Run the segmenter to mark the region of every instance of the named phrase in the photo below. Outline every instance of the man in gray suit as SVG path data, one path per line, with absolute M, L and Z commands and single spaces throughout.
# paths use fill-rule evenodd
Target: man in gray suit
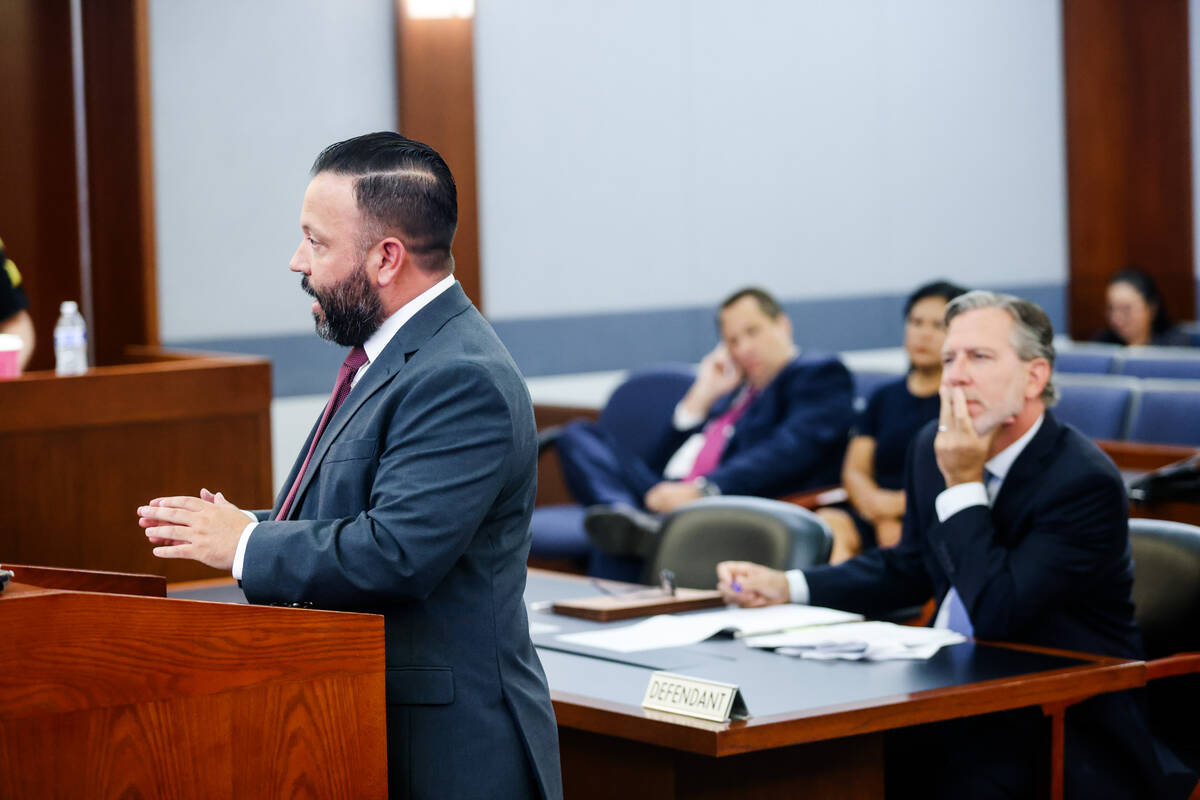
M 301 211 L 302 240 L 290 264 L 309 294 L 319 334 L 351 349 L 322 419 L 316 424 L 271 512 L 246 512 L 206 490 L 198 497 L 157 498 L 139 509 L 140 521 L 160 558 L 190 558 L 234 572 L 250 601 L 380 613 L 385 617 L 389 787 L 392 798 L 561 798 L 556 725 L 544 674 L 530 640 L 523 598 L 530 517 L 535 494 L 536 434 L 529 394 L 507 351 L 455 282 L 450 248 L 457 221 L 456 190 L 449 170 L 435 150 L 394 133 L 375 133 L 332 145 L 317 158 Z

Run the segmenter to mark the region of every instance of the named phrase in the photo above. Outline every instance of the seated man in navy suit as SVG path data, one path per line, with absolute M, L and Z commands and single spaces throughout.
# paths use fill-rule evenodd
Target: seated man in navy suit
M 666 443 L 666 452 L 675 452 L 661 475 L 627 452 L 593 424 L 573 424 L 564 431 L 557 445 L 566 484 L 578 503 L 591 507 L 584 523 L 593 542 L 605 553 L 646 555 L 654 548 L 657 519 L 639 509 L 662 515 L 705 495 L 732 494 L 773 497 L 801 490 L 838 483 L 842 451 L 852 417 L 852 382 L 848 371 L 835 356 L 800 353 L 793 340 L 791 323 L 776 301 L 761 288 L 744 288 L 723 301 L 717 318 L 722 343 L 702 360 L 694 383 L 676 408 Z
M 1051 378 L 1055 355 L 1050 321 L 1037 305 L 1011 296 L 975 290 L 947 305 L 940 418 L 919 431 L 909 451 L 906 479 L 906 509 L 899 546 L 874 550 L 841 564 L 785 573 L 741 561 L 718 565 L 719 587 L 729 601 L 750 607 L 792 601 L 879 615 L 935 598 L 940 605 L 933 624 L 977 637 L 1135 659 L 1143 657 L 1140 635 L 1133 618 L 1132 583 L 1126 492 L 1116 467 L 1087 437 L 1056 420 L 1049 408 L 1057 397 Z M 889 739 L 888 788 L 899 796 L 958 797 L 1031 797 L 1045 788 L 1038 770 L 1047 751 L 1045 720 L 1035 708 L 935 724 L 904 732 Z M 1138 695 L 1120 692 L 1079 703 L 1066 716 L 1065 776 L 1067 797 L 1137 798 L 1170 796 Z

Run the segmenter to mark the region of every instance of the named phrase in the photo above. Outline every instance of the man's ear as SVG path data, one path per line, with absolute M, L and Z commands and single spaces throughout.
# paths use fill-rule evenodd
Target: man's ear
M 389 237 L 380 241 L 377 245 L 379 256 L 379 267 L 377 273 L 377 284 L 382 287 L 389 286 L 397 280 L 402 270 L 408 263 L 407 252 L 402 242 L 394 237 Z
M 1039 397 L 1051 377 L 1052 369 L 1048 361 L 1043 358 L 1035 358 L 1029 365 L 1029 378 L 1025 393 L 1027 400 Z
M 794 338 L 793 326 L 789 316 L 785 314 L 781 313 L 778 318 L 777 323 L 781 328 L 786 336 L 790 339 Z

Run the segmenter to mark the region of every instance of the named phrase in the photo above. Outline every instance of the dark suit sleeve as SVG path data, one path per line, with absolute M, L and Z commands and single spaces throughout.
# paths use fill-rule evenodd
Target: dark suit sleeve
M 804 571 L 809 588 L 811 604 L 841 609 L 876 617 L 901 609 L 923 604 L 932 596 L 934 589 L 924 562 L 922 536 L 924 520 L 920 504 L 907 502 L 903 520 L 901 541 L 893 548 L 878 548 L 838 565 L 817 567 Z M 906 496 L 914 497 L 914 461 L 920 448 L 917 443 L 924 437 L 917 435 L 909 448 L 906 476 Z
M 814 474 L 824 468 L 836 476 L 837 462 L 844 447 L 852 415 L 852 379 L 843 364 L 835 359 L 829 359 L 779 376 L 786 380 L 781 401 L 786 410 L 769 435 L 729 456 L 708 477 L 725 494 L 742 494 L 772 496 L 794 490 L 808 482 Z
M 430 371 L 401 397 L 382 405 L 379 412 L 391 415 L 380 437 L 378 467 L 371 482 L 367 510 L 349 518 L 260 523 L 248 540 L 242 585 L 250 602 L 311 602 L 324 608 L 361 607 L 363 603 L 426 597 L 434 590 L 480 529 L 481 522 L 513 472 L 506 462 L 514 457 L 512 412 L 485 366 L 459 361 Z M 328 481 L 346 481 L 348 490 L 353 491 L 354 475 L 341 478 L 330 473 Z M 339 488 L 322 484 L 322 492 Z
M 1023 640 L 1022 630 L 1046 612 L 1086 599 L 1094 586 L 1112 580 L 1113 565 L 1122 563 L 1120 556 L 1126 545 L 1126 496 L 1117 476 L 1110 470 L 1083 468 L 1046 476 L 1045 481 L 1059 483 L 1057 490 L 1038 492 L 1026 516 L 1034 522 L 1015 547 L 1006 547 L 998 542 L 991 509 L 983 505 L 964 508 L 941 524 L 934 519 L 927 532 L 932 552 L 962 598 L 978 638 Z

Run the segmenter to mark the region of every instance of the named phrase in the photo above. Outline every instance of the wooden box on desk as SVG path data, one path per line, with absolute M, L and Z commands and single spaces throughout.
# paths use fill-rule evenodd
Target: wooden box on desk
M 137 522 L 136 508 L 156 496 L 197 495 L 202 487 L 221 492 L 245 509 L 271 506 L 270 363 L 261 358 L 192 355 L 141 349 L 131 353 L 132 363 L 94 368 L 82 376 L 59 378 L 52 372 L 32 372 L 0 385 L 0 559 L 64 567 L 162 574 L 171 582 L 213 577 L 219 573 L 193 561 L 155 559 Z
M 163 579 L 16 567 L 14 581 L 0 595 L 0 636 L 4 649 L 0 694 L 0 798 L 173 798 L 262 797 L 383 798 L 387 796 L 383 622 L 380 616 L 189 601 L 103 591 L 164 593 Z M 96 591 L 73 591 L 49 586 L 91 587 Z

